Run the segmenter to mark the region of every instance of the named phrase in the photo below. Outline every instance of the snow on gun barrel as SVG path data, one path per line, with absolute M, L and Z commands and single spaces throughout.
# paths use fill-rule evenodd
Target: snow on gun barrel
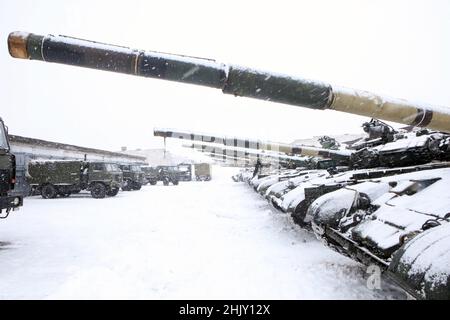
M 320 110 L 328 109 L 411 125 L 425 127 L 450 133 L 450 112 L 449 108 L 407 102 L 353 89 L 335 88 L 328 84 L 304 79 L 292 76 L 256 70 L 220 63 L 213 60 L 186 56 L 139 50 L 69 37 L 48 35 L 44 36 L 22 32 L 11 32 L 8 38 L 8 46 L 11 57 L 45 61 L 134 75 L 201 85 L 221 89 L 223 93 L 265 100 Z
M 154 136 L 157 136 L 165 138 L 172 138 L 207 143 L 220 144 L 226 147 L 261 150 L 270 151 L 288 154 L 307 156 L 334 159 L 338 164 L 347 165 L 352 152 L 348 150 L 333 150 L 321 148 L 305 146 L 295 146 L 285 143 L 273 142 L 234 137 L 207 134 L 198 132 L 177 130 L 173 129 L 155 128 L 154 131 Z M 237 150 L 229 149 L 225 152 L 230 152 L 230 156 Z M 209 147 L 212 151 L 216 150 L 215 147 Z
M 386 141 L 382 138 L 370 140 L 362 139 L 356 143 L 357 149 L 352 145 L 347 148 L 341 146 L 337 149 L 328 149 L 310 146 L 265 141 L 210 134 L 192 131 L 158 128 L 154 128 L 154 135 L 166 138 L 172 138 L 226 146 L 226 155 L 233 156 L 237 154 L 245 156 L 245 150 L 255 149 L 282 154 L 307 156 L 316 159 L 321 159 L 314 168 L 321 169 L 338 166 L 348 166 L 354 169 L 360 168 L 391 167 L 399 167 L 426 163 L 434 160 L 445 161 L 450 160 L 450 135 L 425 129 L 415 132 L 394 132 Z M 206 146 L 208 151 L 217 152 L 216 147 Z

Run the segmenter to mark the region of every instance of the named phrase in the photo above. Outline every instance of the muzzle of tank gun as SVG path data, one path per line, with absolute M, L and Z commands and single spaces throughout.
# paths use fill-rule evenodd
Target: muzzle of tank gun
M 450 110 L 446 108 L 412 103 L 402 100 L 393 99 L 361 91 L 333 87 L 328 84 L 280 74 L 255 70 L 221 63 L 208 59 L 149 51 L 144 51 L 63 36 L 43 36 L 21 32 L 12 32 L 8 38 L 8 46 L 11 56 L 18 58 L 46 61 L 121 73 L 200 85 L 221 89 L 224 93 L 321 110 L 328 109 L 411 125 L 425 127 L 450 133 Z

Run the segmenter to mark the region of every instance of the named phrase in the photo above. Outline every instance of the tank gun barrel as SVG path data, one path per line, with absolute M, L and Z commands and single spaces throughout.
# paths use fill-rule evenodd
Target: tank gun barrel
M 22 32 L 12 32 L 8 38 L 8 46 L 11 56 L 18 58 L 46 61 L 146 77 L 189 83 L 220 89 L 226 94 L 254 98 L 320 110 L 328 109 L 416 126 L 420 126 L 450 133 L 450 109 L 441 107 L 412 103 L 352 89 L 337 88 L 325 83 L 303 79 L 298 77 L 261 71 L 243 67 L 216 62 L 215 60 L 134 49 L 64 36 L 45 36 Z
M 307 161 L 307 157 L 302 158 L 298 156 L 291 156 L 283 154 L 277 153 L 270 153 L 257 150 L 247 150 L 249 149 L 242 150 L 232 147 L 219 147 L 213 146 L 206 144 L 198 144 L 194 143 L 194 144 L 186 146 L 197 150 L 201 152 L 205 152 L 215 154 L 220 156 L 223 155 L 230 156 L 238 158 L 265 158 L 272 159 L 280 161 Z
M 246 157 L 242 157 L 217 153 L 204 151 L 205 155 L 215 160 L 218 160 L 230 163 L 238 164 L 253 165 L 259 159 L 268 164 L 285 164 L 290 160 L 279 158 L 265 157 L 261 157 L 256 154 L 250 154 Z
M 285 143 L 270 142 L 266 141 L 246 139 L 234 137 L 220 136 L 188 131 L 182 131 L 169 129 L 155 128 L 154 131 L 154 136 L 157 136 L 165 138 L 175 138 L 190 141 L 219 144 L 230 147 L 271 151 L 292 155 L 298 155 L 325 158 L 329 158 L 343 162 L 350 161 L 350 158 L 353 151 L 343 150 L 332 150 L 320 148 L 298 145 L 292 145 Z

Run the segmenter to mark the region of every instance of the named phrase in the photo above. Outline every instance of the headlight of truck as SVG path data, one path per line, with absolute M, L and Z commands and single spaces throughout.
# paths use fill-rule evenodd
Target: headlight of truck
M 20 202 L 20 198 L 16 197 L 15 197 L 13 201 L 13 205 L 17 206 L 17 204 L 18 206 Z

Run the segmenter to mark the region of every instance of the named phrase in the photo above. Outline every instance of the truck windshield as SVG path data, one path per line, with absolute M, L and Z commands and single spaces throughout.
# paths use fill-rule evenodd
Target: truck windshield
M 142 171 L 140 167 L 138 166 L 131 166 L 131 170 L 135 172 L 141 172 Z
M 0 149 L 7 150 L 9 149 L 8 141 L 7 139 L 6 130 L 2 122 L 0 122 Z
M 108 164 L 110 163 L 106 164 L 106 170 L 109 171 L 113 172 L 120 171 L 119 167 L 117 166 L 119 165 L 113 164 Z
M 102 163 L 92 163 L 91 166 L 92 170 L 95 171 L 104 171 L 105 169 L 106 164 Z

